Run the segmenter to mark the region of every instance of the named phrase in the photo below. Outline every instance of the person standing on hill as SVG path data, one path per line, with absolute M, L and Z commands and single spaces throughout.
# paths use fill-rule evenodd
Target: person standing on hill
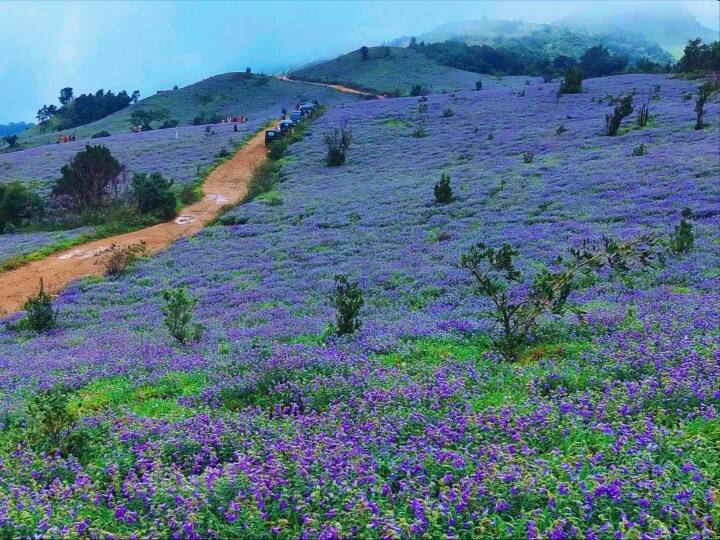
M 179 137 L 179 130 L 177 128 L 175 129 L 174 138 L 177 140 Z

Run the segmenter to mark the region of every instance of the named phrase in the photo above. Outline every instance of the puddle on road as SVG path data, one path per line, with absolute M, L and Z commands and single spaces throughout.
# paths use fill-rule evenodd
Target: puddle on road
M 196 218 L 189 216 L 185 216 L 181 215 L 176 218 L 175 221 L 176 224 L 183 225 L 192 223 L 196 221 Z
M 228 198 L 222 195 L 211 194 L 207 196 L 208 199 L 219 204 L 223 204 L 227 202 L 228 202 Z
M 98 255 L 106 251 L 109 247 L 104 246 L 93 249 L 76 249 L 62 255 L 57 258 L 60 260 L 64 260 L 76 258 L 77 259 L 81 259 L 93 257 Z

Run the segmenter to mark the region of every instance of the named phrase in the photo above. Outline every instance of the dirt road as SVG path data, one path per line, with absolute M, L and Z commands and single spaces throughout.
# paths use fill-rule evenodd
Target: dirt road
M 95 263 L 102 259 L 101 253 L 112 245 L 125 246 L 145 241 L 150 253 L 163 249 L 179 238 L 196 234 L 215 217 L 223 206 L 238 204 L 245 196 L 254 167 L 265 159 L 264 131 L 261 131 L 242 146 L 232 158 L 215 169 L 207 178 L 203 186 L 204 196 L 202 200 L 184 208 L 178 217 L 173 220 L 133 232 L 91 242 L 54 254 L 49 257 L 0 274 L 0 316 L 16 312 L 21 308 L 28 296 L 36 292 L 41 276 L 48 292 L 57 293 L 75 279 L 89 275 L 102 275 L 104 265 Z
M 374 94 L 362 91 L 342 85 L 338 84 L 330 84 L 317 82 L 313 82 L 291 79 L 286 76 L 282 75 L 277 77 L 278 79 L 290 82 L 301 82 L 307 84 L 311 84 L 328 87 L 334 89 L 338 91 L 355 94 L 366 96 L 372 96 L 379 99 L 385 99 L 387 96 Z

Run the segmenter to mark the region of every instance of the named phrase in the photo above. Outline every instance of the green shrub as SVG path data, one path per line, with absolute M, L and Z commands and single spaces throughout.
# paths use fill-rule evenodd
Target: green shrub
M 482 90 L 483 84 L 482 85 L 482 80 L 477 80 L 475 83 L 475 90 L 477 91 Z
M 96 133 L 91 136 L 92 139 L 108 137 L 112 135 L 107 131 L 103 130 L 101 131 Z
M 60 444 L 63 431 L 71 427 L 76 419 L 76 414 L 70 409 L 69 389 L 65 386 L 59 385 L 37 393 L 28 404 L 28 427 L 41 443 L 49 443 L 50 448 L 57 448 Z
M 336 284 L 336 288 L 332 298 L 332 302 L 336 310 L 336 320 L 334 330 L 337 336 L 353 333 L 361 327 L 361 322 L 359 318 L 359 312 L 364 303 L 363 294 L 357 282 L 350 282 L 347 276 L 338 273 L 334 278 Z
M 447 172 L 443 172 L 439 181 L 435 184 L 434 189 L 435 200 L 437 204 L 446 204 L 451 202 L 453 198 L 452 188 L 451 186 L 450 177 Z
M 693 226 L 690 221 L 692 218 L 692 213 L 691 209 L 686 207 L 682 211 L 680 224 L 675 227 L 675 233 L 673 237 L 670 241 L 670 250 L 676 254 L 680 254 L 688 252 L 693 248 L 694 240 Z
M 172 190 L 173 182 L 163 176 L 158 172 L 154 172 L 149 175 L 145 173 L 134 173 L 131 186 L 133 199 L 136 203 L 138 212 L 142 214 L 157 213 L 162 219 L 171 219 L 177 214 L 177 203 L 175 194 Z
M 701 130 L 704 126 L 703 120 L 704 114 L 704 107 L 707 100 L 713 92 L 713 86 L 711 82 L 706 82 L 698 88 L 695 106 L 696 119 L 695 130 Z
M 581 70 L 572 68 L 565 71 L 564 78 L 560 85 L 559 94 L 574 94 L 582 92 L 582 88 L 583 74 Z
M 281 159 L 285 154 L 291 142 L 289 138 L 286 137 L 272 142 L 269 147 L 268 158 L 275 161 Z
M 454 114 L 454 112 L 451 107 L 450 109 L 449 107 L 443 110 L 442 116 L 445 118 L 452 117 Z
M 51 296 L 44 291 L 44 283 L 41 277 L 39 285 L 38 294 L 28 297 L 22 308 L 26 311 L 26 315 L 23 321 L 24 325 L 31 330 L 39 333 L 57 327 L 57 312 L 53 309 Z
M 410 96 L 414 97 L 427 95 L 429 92 L 429 90 L 421 85 L 419 84 L 415 84 L 417 85 L 413 85 L 410 92 Z
M 563 124 L 560 124 L 556 129 L 555 133 L 557 134 L 555 135 L 560 135 L 565 132 L 567 131 L 567 130 Z
M 533 162 L 534 158 L 534 152 L 530 151 L 526 151 L 524 152 L 523 153 L 523 162 L 527 164 L 529 164 Z
M 530 278 L 525 278 L 515 264 L 514 259 L 519 252 L 506 242 L 499 248 L 490 247 L 481 241 L 460 257 L 459 266 L 469 272 L 475 285 L 475 293 L 490 300 L 493 307 L 488 314 L 500 327 L 500 334 L 494 341 L 496 347 L 509 360 L 517 359 L 523 347 L 527 345 L 541 318 L 547 315 L 561 316 L 569 312 L 582 316 L 582 310 L 568 302 L 569 293 L 580 287 L 581 280 L 596 273 L 606 267 L 622 272 L 628 271 L 631 265 L 647 266 L 654 257 L 653 249 L 657 242 L 652 236 L 644 236 L 634 240 L 622 242 L 606 238 L 596 244 L 584 239 L 579 249 L 571 249 L 568 261 L 559 256 L 554 263 L 560 268 L 553 270 L 543 267 Z M 521 295 L 513 294 L 510 289 L 521 285 L 527 292 Z
M 163 303 L 162 307 L 163 319 L 164 324 L 174 338 L 181 344 L 185 344 L 191 341 L 199 341 L 202 335 L 202 325 L 198 324 L 191 325 L 193 310 L 198 300 L 189 296 L 185 288 L 181 287 L 176 289 L 162 291 Z
M 642 143 L 641 144 L 634 148 L 633 148 L 632 152 L 632 156 L 639 157 L 647 154 L 646 144 Z
M 427 136 L 426 123 L 425 118 L 419 118 L 416 122 L 416 126 L 411 135 L 415 138 L 422 138 Z
M 44 213 L 44 205 L 41 197 L 17 181 L 8 183 L 0 183 L 0 234 L 20 226 L 24 223 L 39 219 Z
M 112 155 L 109 149 L 102 145 L 92 146 L 87 144 L 85 149 L 77 153 L 70 163 L 61 167 L 61 178 L 57 180 L 52 190 L 53 195 L 59 202 L 76 211 L 81 212 L 88 210 L 101 210 L 107 207 L 118 193 L 122 181 L 121 174 L 124 168 Z
M 159 129 L 166 129 L 170 128 L 177 127 L 179 124 L 178 120 L 174 119 L 168 119 L 170 120 L 165 120 L 159 127 Z
M 650 96 L 648 96 L 642 104 L 638 112 L 637 122 L 638 126 L 642 128 L 646 126 L 649 120 L 649 108 Z
M 619 101 L 619 104 L 615 106 L 612 114 L 606 115 L 606 135 L 611 136 L 615 136 L 619 131 L 623 119 L 631 114 L 634 109 L 632 100 L 634 96 L 631 94 L 626 96 L 621 96 L 617 98 L 616 102 Z

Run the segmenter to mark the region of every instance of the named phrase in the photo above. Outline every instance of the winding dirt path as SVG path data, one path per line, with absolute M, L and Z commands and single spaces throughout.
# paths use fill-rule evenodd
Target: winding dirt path
M 51 293 L 57 293 L 75 279 L 89 275 L 102 275 L 104 269 L 100 255 L 113 244 L 121 247 L 145 241 L 150 254 L 165 248 L 177 239 L 197 233 L 216 217 L 222 206 L 239 204 L 247 192 L 254 167 L 263 161 L 266 155 L 263 130 L 245 143 L 234 156 L 211 172 L 203 185 L 204 198 L 198 202 L 185 207 L 175 219 L 133 232 L 86 243 L 4 273 L 0 273 L 0 317 L 20 310 L 28 296 L 37 292 L 39 280 L 43 278 L 46 290 Z
M 353 88 L 338 84 L 331 84 L 316 82 L 307 81 L 292 79 L 284 75 L 276 77 L 283 81 L 318 85 L 334 89 L 338 91 L 360 95 L 367 96 L 371 96 L 380 99 L 385 99 L 387 96 L 384 95 L 374 94 L 358 90 Z

